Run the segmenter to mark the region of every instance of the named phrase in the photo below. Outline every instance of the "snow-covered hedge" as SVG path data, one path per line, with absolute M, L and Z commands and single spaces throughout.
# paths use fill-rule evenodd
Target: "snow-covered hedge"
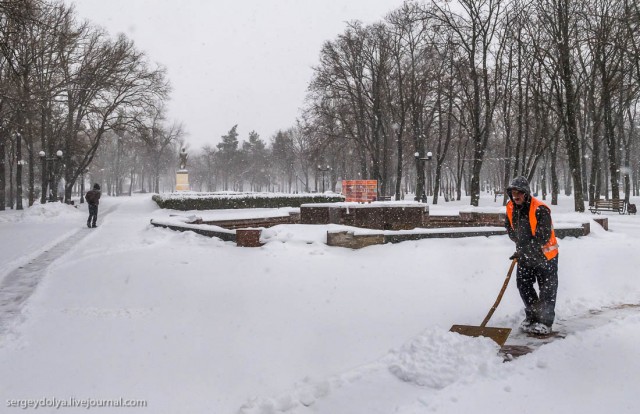
M 291 194 L 287 193 L 229 192 L 214 192 L 210 193 L 198 192 L 180 192 L 178 193 L 166 193 L 152 196 L 152 199 L 162 208 L 186 211 L 193 210 L 230 209 L 255 208 L 265 208 L 298 207 L 302 204 L 313 203 L 342 202 L 344 199 L 343 195 L 330 193 L 325 194 L 311 193 Z

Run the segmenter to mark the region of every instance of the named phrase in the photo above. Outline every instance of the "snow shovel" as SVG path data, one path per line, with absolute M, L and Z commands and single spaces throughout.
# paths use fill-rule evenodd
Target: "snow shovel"
M 490 338 L 501 346 L 505 343 L 511 331 L 511 328 L 504 328 L 488 327 L 486 326 L 500 302 L 510 280 L 511 275 L 517 262 L 517 258 L 513 258 L 512 262 L 501 290 L 494 304 L 483 321 L 480 326 L 460 325 L 453 325 L 450 330 L 450 332 L 455 332 L 463 335 L 475 337 L 481 336 Z

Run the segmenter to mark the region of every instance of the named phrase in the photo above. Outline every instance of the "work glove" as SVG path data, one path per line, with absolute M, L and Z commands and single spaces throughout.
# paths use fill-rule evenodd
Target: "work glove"
M 509 258 L 509 260 L 519 259 L 520 255 L 520 253 L 516 251 L 516 252 L 513 253 Z

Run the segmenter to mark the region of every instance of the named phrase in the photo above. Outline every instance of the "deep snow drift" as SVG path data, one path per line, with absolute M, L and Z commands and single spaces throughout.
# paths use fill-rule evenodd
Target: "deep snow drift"
M 86 229 L 86 205 L 75 208 L 58 204 L 39 205 L 22 212 L 0 211 L 0 287 L 8 289 L 7 275 L 43 256 L 46 251 L 69 236 L 79 240 L 46 267 L 40 281 L 16 315 L 5 315 L 0 332 L 0 413 L 23 411 L 15 404 L 44 399 L 145 400 L 147 408 L 101 408 L 100 412 L 201 413 L 461 413 L 527 412 L 634 413 L 639 411 L 640 373 L 640 313 L 634 305 L 640 304 L 639 254 L 640 216 L 608 215 L 610 232 L 592 222 L 589 237 L 560 239 L 558 325 L 568 336 L 506 364 L 491 340 L 469 338 L 447 332 L 452 323 L 478 325 L 485 316 L 503 282 L 514 246 L 506 236 L 422 240 L 370 247 L 356 251 L 324 245 L 328 226 L 279 226 L 263 231 L 263 248 L 239 248 L 229 242 L 151 227 L 149 219 L 194 213 L 159 210 L 147 195 L 130 198 L 103 198 L 97 229 Z M 489 325 L 516 328 L 524 315 L 514 280 Z M 591 213 L 572 213 L 573 199 L 561 198 L 559 206 L 551 206 L 554 223 L 591 221 Z M 430 207 L 432 214 L 447 214 L 468 208 L 468 199 Z M 209 217 L 247 216 L 245 211 L 194 212 Z M 489 194 L 480 201 L 482 211 L 502 211 Z M 54 408 L 40 407 L 26 412 L 59 412 Z M 281 214 L 276 211 L 259 210 L 254 215 Z

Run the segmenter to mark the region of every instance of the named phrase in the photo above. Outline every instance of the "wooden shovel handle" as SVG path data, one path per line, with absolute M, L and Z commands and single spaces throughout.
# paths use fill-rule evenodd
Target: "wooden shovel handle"
M 494 304 L 483 321 L 480 327 L 485 327 L 488 322 L 497 308 L 501 300 L 510 280 L 511 275 L 515 266 L 517 262 L 517 258 L 514 258 L 511 264 L 507 275 L 503 285 L 496 300 Z

